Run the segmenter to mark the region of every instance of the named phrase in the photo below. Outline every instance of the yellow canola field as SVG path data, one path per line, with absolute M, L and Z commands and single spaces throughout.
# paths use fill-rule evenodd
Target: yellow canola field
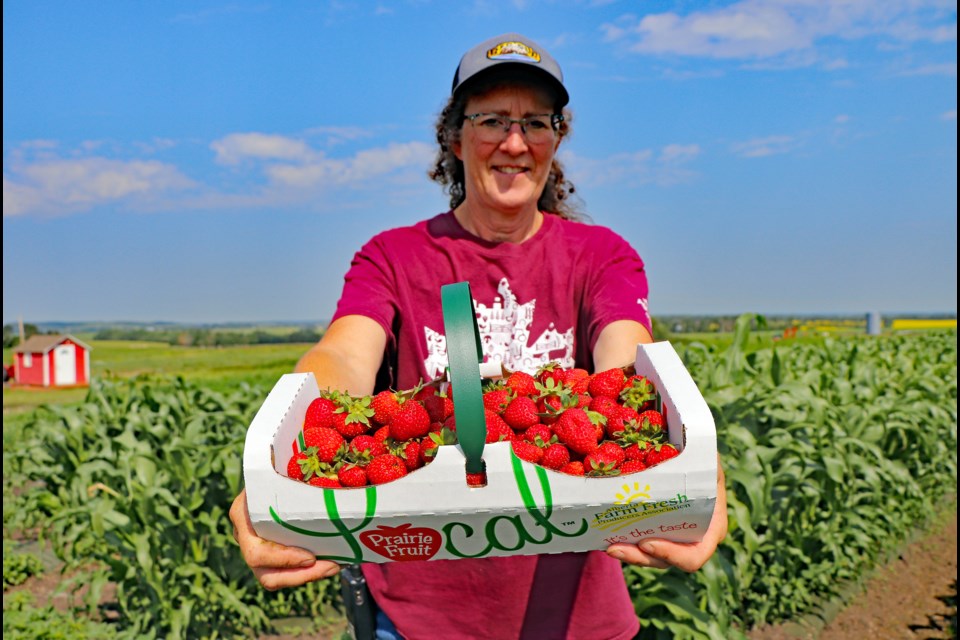
M 957 319 L 894 319 L 890 327 L 894 330 L 938 329 L 942 329 L 957 328 Z

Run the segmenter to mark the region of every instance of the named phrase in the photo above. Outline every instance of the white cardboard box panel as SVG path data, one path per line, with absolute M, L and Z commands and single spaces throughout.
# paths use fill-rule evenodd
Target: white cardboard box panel
M 484 449 L 488 485 L 479 488 L 466 485 L 463 453 L 458 446 L 441 446 L 433 463 L 389 484 L 355 489 L 324 489 L 286 478 L 286 465 L 293 452 L 308 404 L 320 394 L 312 374 L 290 374 L 282 376 L 249 426 L 244 452 L 244 472 L 248 506 L 254 527 L 260 537 L 312 550 L 316 555 L 342 562 L 376 562 L 494 556 L 602 549 L 616 541 L 636 542 L 650 536 L 682 541 L 699 541 L 708 525 L 716 499 L 716 432 L 711 413 L 693 381 L 669 342 L 637 346 L 636 371 L 648 377 L 658 390 L 666 416 L 670 441 L 682 449 L 678 456 L 641 473 L 601 478 L 583 478 L 550 471 L 515 458 L 509 443 L 488 444 Z

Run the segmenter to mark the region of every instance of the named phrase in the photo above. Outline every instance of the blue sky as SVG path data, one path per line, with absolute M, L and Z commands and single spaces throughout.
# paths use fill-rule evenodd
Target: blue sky
M 653 314 L 957 313 L 956 1 L 931 0 L 548 1 L 246 2 L 75 2 L 14 0 L 3 2 L 3 321 L 148 321 L 213 322 L 319 321 L 331 317 L 351 256 L 374 233 L 446 210 L 446 196 L 424 175 L 433 158 L 433 122 L 447 97 L 454 69 L 465 49 L 496 34 L 518 30 L 544 45 L 562 65 L 571 97 L 574 132 L 559 152 L 593 222 L 611 227 L 633 244 L 647 263 Z

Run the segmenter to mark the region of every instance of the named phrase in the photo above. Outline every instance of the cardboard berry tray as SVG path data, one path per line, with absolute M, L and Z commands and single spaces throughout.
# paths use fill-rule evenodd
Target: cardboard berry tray
M 716 500 L 717 459 L 716 430 L 709 408 L 670 343 L 638 344 L 634 369 L 655 384 L 671 441 L 681 453 L 654 467 L 624 476 L 586 477 L 563 474 L 519 459 L 507 441 L 486 445 L 481 393 L 479 341 L 468 283 L 443 286 L 442 295 L 459 444 L 439 447 L 434 462 L 390 483 L 354 488 L 322 488 L 286 477 L 286 463 L 297 450 L 306 408 L 320 393 L 313 374 L 286 374 L 278 381 L 250 425 L 245 442 L 243 466 L 249 514 L 258 536 L 284 544 L 306 548 L 322 558 L 344 563 L 452 559 L 597 550 L 616 542 L 638 542 L 652 537 L 691 542 L 701 540 L 711 518 Z M 468 486 L 466 473 L 486 472 L 486 486 Z

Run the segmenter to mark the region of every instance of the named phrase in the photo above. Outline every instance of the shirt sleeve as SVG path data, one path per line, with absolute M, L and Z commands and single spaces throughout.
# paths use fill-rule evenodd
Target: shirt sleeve
M 384 330 L 388 339 L 388 350 L 395 347 L 394 323 L 398 312 L 394 271 L 389 266 L 393 263 L 387 256 L 379 235 L 371 240 L 356 253 L 344 278 L 344 286 L 332 322 L 344 316 L 359 315 L 367 317 L 377 322 Z
M 652 321 L 648 309 L 648 282 L 644 263 L 635 249 L 620 236 L 608 230 L 603 231 L 591 252 L 594 259 L 590 270 L 589 283 L 584 301 L 585 318 L 590 351 L 592 352 L 603 329 L 611 323 L 620 320 L 632 320 L 640 323 L 652 334 Z

